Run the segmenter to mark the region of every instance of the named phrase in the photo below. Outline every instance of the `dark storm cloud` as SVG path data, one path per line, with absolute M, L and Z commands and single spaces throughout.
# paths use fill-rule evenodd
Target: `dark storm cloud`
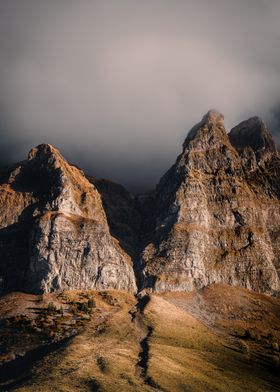
M 0 0 L 0 111 L 1 161 L 23 159 L 31 146 L 44 142 L 56 145 L 69 160 L 85 168 L 88 172 L 124 183 L 134 189 L 151 187 L 174 160 L 187 131 L 210 108 L 214 107 L 225 114 L 228 129 L 245 118 L 258 114 L 270 124 L 276 137 L 279 125 L 280 87 L 280 29 L 278 21 L 280 12 L 280 0 L 144 0 L 140 1 L 132 0 Z

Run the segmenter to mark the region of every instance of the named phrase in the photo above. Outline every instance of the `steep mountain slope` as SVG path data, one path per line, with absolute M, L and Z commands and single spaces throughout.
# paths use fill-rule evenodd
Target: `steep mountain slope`
M 130 291 L 135 291 L 136 287 L 131 258 L 124 252 L 115 238 L 110 235 L 109 229 L 99 193 L 93 185 L 88 181 L 80 170 L 66 162 L 59 152 L 53 147 L 49 145 L 40 145 L 30 151 L 28 159 L 2 174 L 0 192 L 0 271 L 2 290 L 6 291 L 23 289 L 33 292 L 48 292 L 61 289 L 96 288 L 113 288 Z
M 263 214 L 264 220 L 272 245 L 274 256 L 274 264 L 277 270 L 279 277 L 280 273 L 280 233 L 279 226 L 280 208 L 279 204 L 280 194 L 280 157 L 275 144 L 271 135 L 268 131 L 263 121 L 257 117 L 255 117 L 243 122 L 231 130 L 229 137 L 232 144 L 236 149 L 240 156 L 244 170 L 245 177 L 247 182 L 258 198 Z
M 226 132 L 222 115 L 214 111 L 209 111 L 200 122 L 189 133 L 183 145 L 183 151 L 172 168 L 163 176 L 156 189 L 154 197 L 155 210 L 150 224 L 155 228 L 151 235 L 142 254 L 141 261 L 144 273 L 144 286 L 157 291 L 173 290 L 188 291 L 218 282 L 245 287 L 257 291 L 272 293 L 279 291 L 279 278 L 277 271 L 279 264 L 279 254 L 280 204 L 279 199 L 280 159 L 270 134 L 259 120 L 252 119 L 242 124 L 232 131 L 229 138 Z

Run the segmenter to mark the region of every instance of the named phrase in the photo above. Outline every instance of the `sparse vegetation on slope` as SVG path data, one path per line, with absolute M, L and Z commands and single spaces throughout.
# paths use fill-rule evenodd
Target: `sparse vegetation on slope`
M 52 302 L 52 308 L 63 309 L 63 317 L 66 317 L 67 332 L 70 339 L 50 340 L 45 351 L 40 348 L 44 345 L 42 337 L 28 346 L 25 325 L 26 321 L 17 325 L 17 334 L 22 338 L 9 347 L 16 355 L 7 362 L 8 367 L 0 369 L 0 390 L 15 390 L 23 392 L 44 392 L 101 391 L 108 392 L 123 391 L 206 392 L 210 391 L 252 392 L 279 391 L 280 386 L 276 362 L 260 362 L 252 355 L 254 345 L 260 343 L 251 332 L 250 323 L 254 323 L 257 315 L 252 303 L 267 307 L 267 322 L 263 320 L 262 328 L 265 334 L 279 326 L 279 300 L 237 288 L 219 285 L 213 285 L 203 293 L 171 293 L 147 296 L 137 301 L 133 295 L 116 291 L 80 291 L 34 296 L 14 294 L 1 300 L 1 313 L 7 321 L 11 317 L 28 320 L 36 319 L 38 310 L 43 308 L 48 309 L 48 304 Z M 29 359 L 23 369 L 12 372 L 8 370 L 18 365 L 20 344 L 29 348 L 22 358 Z M 279 342 L 276 333 L 269 346 L 263 346 L 263 353 L 270 354 L 273 350 L 275 358 L 279 358 Z M 72 312 L 72 303 L 87 303 L 91 299 L 95 305 L 91 313 L 81 310 Z M 238 324 L 244 323 L 243 337 L 237 337 L 232 334 Z M 46 320 L 56 319 L 57 312 L 53 311 Z M 228 310 L 223 313 L 221 306 L 226 306 Z M 209 318 L 212 313 L 214 320 L 210 323 Z M 55 341 L 62 344 L 52 345 Z M 234 312 L 235 318 L 230 317 Z

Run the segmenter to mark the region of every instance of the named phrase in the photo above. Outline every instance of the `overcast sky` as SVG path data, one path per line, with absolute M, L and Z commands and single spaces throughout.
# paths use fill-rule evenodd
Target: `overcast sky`
M 67 158 L 93 175 L 109 178 L 124 184 L 134 191 L 152 188 L 181 151 L 181 145 L 189 129 L 212 107 L 224 113 L 228 130 L 242 120 L 257 114 L 267 121 L 276 137 L 280 127 L 280 22 L 280 0 L 274 0 L 68 0 L 0 0 L 0 160 L 9 162 L 24 158 L 31 147 L 43 142 L 57 146 Z

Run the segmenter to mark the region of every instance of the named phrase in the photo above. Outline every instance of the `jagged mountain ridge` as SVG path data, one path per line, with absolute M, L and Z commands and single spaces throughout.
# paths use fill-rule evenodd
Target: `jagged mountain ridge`
M 49 145 L 41 145 L 31 150 L 28 159 L 1 173 L 0 198 L 0 273 L 3 291 L 21 290 L 46 292 L 67 289 L 94 289 L 111 288 L 135 292 L 137 280 L 139 291 L 143 288 L 156 291 L 188 291 L 214 283 L 223 283 L 240 286 L 271 294 L 279 292 L 280 240 L 280 158 L 273 140 L 264 123 L 258 118 L 252 118 L 238 125 L 228 135 L 225 129 L 222 115 L 210 110 L 197 125 L 189 132 L 176 162 L 162 178 L 154 192 L 134 199 L 122 186 L 107 181 L 85 176 L 82 171 L 67 162 L 55 148 Z

